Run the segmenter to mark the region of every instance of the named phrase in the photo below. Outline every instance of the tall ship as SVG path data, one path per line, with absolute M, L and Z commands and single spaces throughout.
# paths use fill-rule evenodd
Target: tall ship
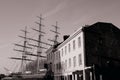
M 40 79 L 40 80 L 44 78 L 47 73 L 48 66 L 47 63 L 47 59 L 46 55 L 44 51 L 45 51 L 49 48 L 46 47 L 50 47 L 54 45 L 55 44 L 57 44 L 57 40 L 58 36 L 57 28 L 58 27 L 54 26 L 55 28 L 55 32 L 54 30 L 50 30 L 56 34 L 55 37 L 55 39 L 53 40 L 47 39 L 50 41 L 54 42 L 54 44 L 52 45 L 43 41 L 42 42 L 42 38 L 46 33 L 41 29 L 45 26 L 42 23 L 43 17 L 42 19 L 42 15 L 36 17 L 39 18 L 39 22 L 35 22 L 38 26 L 38 28 L 32 28 L 33 31 L 37 32 L 38 36 L 37 34 L 37 39 L 35 39 L 28 37 L 29 31 L 28 33 L 27 28 L 26 26 L 24 30 L 20 30 L 25 34 L 22 36 L 18 36 L 23 39 L 23 43 L 21 44 L 19 44 L 15 43 L 15 46 L 19 48 L 17 49 L 15 49 L 13 50 L 19 53 L 21 53 L 21 57 L 10 57 L 10 59 L 16 60 L 20 60 L 21 62 L 20 70 L 18 72 L 12 73 L 10 74 L 11 78 L 10 80 L 14 79 L 17 80 L 17 79 L 20 80 L 18 79 L 23 80 L 36 80 Z M 36 51 L 37 52 L 33 52 L 33 50 L 33 49 L 37 49 L 35 50 L 34 51 Z M 32 57 L 36 58 L 33 61 Z M 56 24 L 57 26 L 57 21 Z M 4 80 L 6 80 L 5 78 Z

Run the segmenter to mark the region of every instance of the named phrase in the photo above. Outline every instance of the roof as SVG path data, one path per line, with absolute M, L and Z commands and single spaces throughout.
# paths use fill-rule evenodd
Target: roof
M 84 27 L 83 30 L 84 32 L 88 31 L 86 32 L 91 32 L 91 31 L 96 33 L 99 34 L 104 34 L 109 32 L 113 32 L 117 35 L 119 35 L 120 33 L 120 29 L 111 23 L 102 22 L 98 22 L 94 24 L 89 26 Z
M 120 29 L 111 23 L 105 22 L 97 22 L 91 25 L 86 25 L 83 27 L 81 27 L 78 29 L 72 34 L 71 34 L 69 38 L 68 38 L 60 44 L 56 46 L 58 47 L 55 48 L 60 48 L 61 47 L 65 44 L 72 39 L 78 34 L 85 30 L 86 29 L 92 28 L 90 29 L 97 27 L 98 27 L 99 30 L 99 26 L 101 28 L 106 28 L 104 27 L 109 28 L 110 27 L 114 29 L 119 32 Z M 48 52 L 54 48 L 55 47 L 52 47 L 48 49 L 47 52 Z
M 60 48 L 61 47 L 72 39 L 77 35 L 82 32 L 83 27 L 80 27 L 79 29 L 74 32 L 74 33 L 69 36 L 71 37 L 69 37 L 58 46 L 57 48 Z
M 46 53 L 50 53 L 54 50 L 52 49 L 55 49 L 63 42 L 59 43 L 56 45 L 50 47 L 46 52 Z
M 105 22 L 97 22 L 89 26 L 85 26 L 84 28 L 91 28 L 96 27 L 103 28 L 107 27 L 110 28 L 111 27 L 115 29 L 120 30 L 120 29 L 111 23 Z

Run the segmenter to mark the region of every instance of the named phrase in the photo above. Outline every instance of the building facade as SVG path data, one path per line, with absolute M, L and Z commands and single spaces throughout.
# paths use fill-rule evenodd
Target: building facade
M 120 69 L 120 63 L 119 65 L 120 60 L 119 60 L 118 56 L 120 56 L 120 49 L 119 51 L 120 45 L 120 41 L 119 43 L 120 37 L 119 38 L 120 32 L 120 30 L 112 24 L 110 23 L 108 23 L 99 22 L 94 24 L 93 25 L 82 27 L 76 31 L 60 44 L 54 47 L 51 47 L 47 52 L 48 64 L 50 64 L 52 66 L 50 67 L 54 73 L 54 79 L 57 80 L 109 80 L 107 79 L 112 80 L 116 79 L 114 77 L 120 78 L 117 74 L 115 75 L 113 75 L 112 74 L 113 71 L 115 72 L 116 71 L 120 72 L 119 67 Z M 113 66 L 111 67 L 110 65 L 112 64 Z M 107 76 L 112 76 L 113 77 L 109 77 Z M 111 72 L 108 70 L 112 70 Z M 116 70 L 114 69 L 117 68 Z M 106 72 L 107 71 L 109 72 Z
M 78 30 L 74 33 L 67 39 L 57 47 L 57 51 L 58 49 L 59 53 L 55 55 L 58 55 L 59 58 L 55 58 L 58 59 L 60 59 L 56 61 L 56 59 L 55 61 L 56 65 L 60 63 L 62 65 L 58 65 L 62 67 L 60 69 L 56 68 L 55 67 L 56 72 L 54 73 L 58 75 L 55 75 L 57 79 L 55 80 L 60 80 L 61 78 L 65 80 L 73 80 L 74 77 L 74 79 L 77 78 L 81 78 L 82 76 L 85 65 L 84 64 L 84 42 L 83 37 L 84 37 L 83 33 L 81 29 Z M 72 73 L 76 72 L 77 71 L 81 71 L 81 74 L 77 75 Z

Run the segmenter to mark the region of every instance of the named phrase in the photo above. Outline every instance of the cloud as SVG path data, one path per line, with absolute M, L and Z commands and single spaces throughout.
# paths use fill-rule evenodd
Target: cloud
M 45 17 L 52 16 L 53 15 L 64 8 L 66 5 L 66 1 L 68 0 L 64 0 L 64 1 L 57 5 L 55 8 L 44 15 L 42 16 Z

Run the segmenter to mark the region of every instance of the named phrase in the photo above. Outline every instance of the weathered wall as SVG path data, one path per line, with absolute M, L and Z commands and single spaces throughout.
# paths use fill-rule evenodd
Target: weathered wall
M 120 30 L 116 27 L 113 25 L 109 23 L 99 23 L 101 22 L 94 24 L 88 27 L 86 27 L 84 28 L 85 40 L 85 48 L 86 62 L 86 66 L 89 66 L 94 64 L 98 67 L 96 67 L 97 69 L 97 73 L 100 74 L 101 74 L 106 77 L 103 78 L 107 78 L 103 80 L 109 79 L 110 80 L 115 80 L 111 78 L 116 77 L 120 77 L 116 75 L 120 74 L 120 68 L 119 70 L 120 66 Z M 110 77 L 107 77 L 108 76 Z

